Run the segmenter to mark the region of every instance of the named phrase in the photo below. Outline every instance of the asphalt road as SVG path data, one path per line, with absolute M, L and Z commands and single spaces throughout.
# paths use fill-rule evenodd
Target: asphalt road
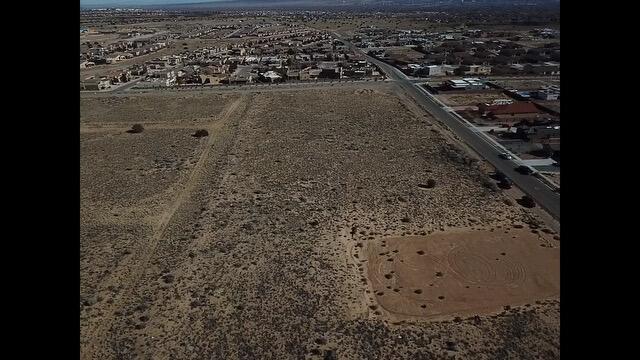
M 500 159 L 499 155 L 502 151 L 467 124 L 466 124 L 444 109 L 421 88 L 410 80 L 398 69 L 386 63 L 369 56 L 351 44 L 335 34 L 354 51 L 363 54 L 372 63 L 376 65 L 391 79 L 408 93 L 417 103 L 421 105 L 438 120 L 446 125 L 461 139 L 496 168 L 508 176 L 518 188 L 530 196 L 543 208 L 559 221 L 560 217 L 560 195 L 536 177 L 529 175 L 522 175 L 514 170 L 517 164 L 509 160 Z

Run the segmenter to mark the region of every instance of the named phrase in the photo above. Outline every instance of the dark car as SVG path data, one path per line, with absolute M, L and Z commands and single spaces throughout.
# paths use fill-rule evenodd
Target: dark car
M 530 175 L 534 172 L 533 171 L 530 167 L 523 165 L 521 165 L 517 167 L 514 170 L 524 175 Z

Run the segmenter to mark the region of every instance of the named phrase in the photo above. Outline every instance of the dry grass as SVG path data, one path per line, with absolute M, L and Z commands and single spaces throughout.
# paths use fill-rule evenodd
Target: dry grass
M 81 343 L 84 358 L 298 358 L 334 352 L 340 359 L 442 357 L 454 346 L 462 357 L 506 351 L 510 354 L 524 353 L 533 357 L 558 353 L 558 305 L 555 300 L 494 317 L 485 316 L 456 323 L 438 322 L 427 325 L 396 325 L 368 317 L 367 288 L 349 249 L 382 236 L 424 235 L 453 227 L 489 228 L 526 220 L 527 210 L 505 205 L 501 194 L 486 190 L 480 182 L 484 175 L 475 162 L 432 125 L 433 120 L 393 94 L 398 90 L 387 85 L 363 89 L 341 88 L 255 93 L 223 99 L 214 94 L 191 98 L 183 93 L 132 96 L 122 100 L 82 97 L 81 156 L 82 213 L 81 264 L 82 268 Z M 146 116 L 144 134 L 125 134 L 132 120 Z M 207 128 L 209 136 L 195 139 L 192 134 L 196 128 Z M 433 188 L 417 186 L 431 179 L 438 183 Z M 467 343 L 470 331 L 479 341 Z

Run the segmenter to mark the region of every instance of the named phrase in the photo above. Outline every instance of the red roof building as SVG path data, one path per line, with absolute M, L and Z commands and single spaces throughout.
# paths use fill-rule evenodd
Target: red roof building
M 483 116 L 492 117 L 496 116 L 513 115 L 532 115 L 541 113 L 541 110 L 534 104 L 530 102 L 513 102 L 515 103 L 498 105 L 480 104 L 478 106 L 479 110 Z

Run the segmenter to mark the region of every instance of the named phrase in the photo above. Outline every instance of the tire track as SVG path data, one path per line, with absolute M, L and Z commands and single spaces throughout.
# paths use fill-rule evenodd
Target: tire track
M 210 172 L 217 174 L 221 174 L 216 183 L 209 186 L 214 189 L 218 188 L 219 184 L 224 181 L 224 174 L 223 169 L 227 168 L 229 164 L 229 159 L 228 155 L 235 144 L 241 129 L 241 121 L 244 117 L 244 115 L 248 109 L 251 99 L 242 100 L 242 108 L 234 110 L 239 114 L 240 118 L 237 122 L 230 126 L 231 128 L 231 133 L 228 139 L 222 147 L 222 163 L 215 166 L 215 170 Z M 185 312 L 180 314 L 177 318 L 182 320 L 176 321 L 175 327 L 176 331 L 173 334 L 178 338 L 188 338 L 184 336 L 189 330 L 185 325 L 189 320 L 189 309 Z M 193 241 L 188 249 L 183 251 L 184 258 L 189 251 L 198 249 L 200 239 Z M 157 347 L 152 353 L 151 359 L 163 358 L 157 354 L 163 350 Z M 213 225 L 209 224 L 205 233 L 214 233 Z M 210 279 L 216 284 L 221 277 L 221 274 L 214 279 Z M 193 284 L 188 288 L 197 288 L 202 284 Z M 187 264 L 186 271 L 193 271 L 193 268 L 188 265 Z M 174 310 L 174 312 L 180 310 Z

